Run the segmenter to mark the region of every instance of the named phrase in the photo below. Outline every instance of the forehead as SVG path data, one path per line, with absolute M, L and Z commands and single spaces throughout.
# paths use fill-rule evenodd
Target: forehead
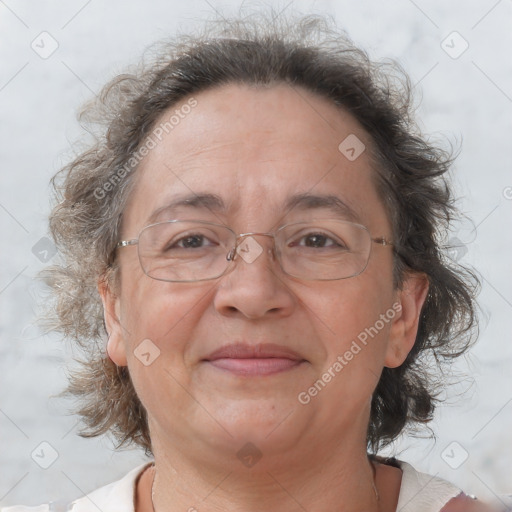
M 382 210 L 373 182 L 368 148 L 370 144 L 369 136 L 352 116 L 328 100 L 303 89 L 284 84 L 267 87 L 229 84 L 202 92 L 170 108 L 155 125 L 162 126 L 173 117 L 172 124 L 141 163 L 137 172 L 136 185 L 125 213 L 125 225 L 141 228 L 155 218 L 156 214 L 178 215 L 182 210 L 168 211 L 165 206 L 186 196 L 213 194 L 222 198 L 223 208 L 218 210 L 224 221 L 239 219 L 248 228 L 247 221 L 253 227 L 268 219 L 268 224 L 292 204 L 300 204 L 293 200 L 302 194 L 337 197 L 363 222 L 368 222 L 372 212 L 368 204 Z M 182 108 L 186 103 L 193 108 Z

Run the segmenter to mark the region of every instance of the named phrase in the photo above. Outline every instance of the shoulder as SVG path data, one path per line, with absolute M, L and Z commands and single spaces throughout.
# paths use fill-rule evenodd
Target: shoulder
M 17 505 L 4 507 L 0 507 L 0 512 L 65 512 L 69 511 L 76 512 L 98 512 L 98 509 L 106 512 L 110 510 L 122 510 L 128 512 L 134 512 L 134 502 L 136 481 L 138 477 L 152 462 L 147 462 L 129 471 L 125 476 L 120 479 L 95 490 L 80 498 L 71 502 L 56 501 L 36 506 L 31 506 Z
M 437 476 L 419 472 L 406 462 L 391 458 L 392 464 L 402 469 L 402 479 L 397 510 L 404 512 L 416 512 L 420 510 L 437 510 L 441 512 L 512 512 L 510 498 L 502 495 L 500 500 L 506 508 L 497 508 L 468 495 L 452 483 Z
M 452 483 L 437 476 L 417 471 L 413 466 L 403 461 L 391 457 L 392 462 L 402 469 L 402 476 L 397 509 L 403 512 L 416 512 L 420 510 L 436 510 L 442 512 L 506 512 L 502 509 L 495 508 L 488 504 L 465 494 L 462 490 Z M 511 512 L 512 509 L 506 509 Z
M 477 499 L 472 498 L 462 493 L 460 495 L 452 499 L 442 508 L 441 512 L 499 512 L 499 510 Z
M 0 512 L 49 512 L 64 511 L 68 510 L 67 506 L 68 505 L 60 502 L 54 502 L 47 504 L 43 504 L 35 506 L 17 505 L 4 507 L 0 507 Z
M 403 497 L 404 502 L 415 501 L 423 501 L 428 502 L 434 500 L 440 507 L 448 503 L 448 501 L 462 493 L 462 490 L 452 483 L 436 475 L 433 475 L 419 471 L 410 464 L 404 461 L 393 459 L 398 465 L 402 471 L 402 478 L 400 492 L 401 497 Z

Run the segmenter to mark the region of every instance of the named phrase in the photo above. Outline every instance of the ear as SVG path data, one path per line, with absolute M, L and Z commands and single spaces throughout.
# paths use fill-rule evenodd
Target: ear
M 123 332 L 119 319 L 119 313 L 120 307 L 119 298 L 113 289 L 111 281 L 107 275 L 100 277 L 98 284 L 98 290 L 102 300 L 103 305 L 105 326 L 108 334 L 107 352 L 111 360 L 118 366 L 127 366 L 127 362 Z
M 402 286 L 398 291 L 396 300 L 401 306 L 396 308 L 397 314 L 394 318 L 391 327 L 384 365 L 390 368 L 395 368 L 402 364 L 413 347 L 415 342 L 419 324 L 419 320 L 422 308 L 427 296 L 429 285 L 427 276 L 422 273 L 411 273 L 405 279 Z

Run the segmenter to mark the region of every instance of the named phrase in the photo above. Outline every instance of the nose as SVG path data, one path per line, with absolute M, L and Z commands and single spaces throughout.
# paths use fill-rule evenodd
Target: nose
M 263 247 L 256 241 L 255 236 L 263 236 L 271 238 L 275 241 L 273 233 L 254 232 L 249 233 L 244 233 L 240 234 L 236 237 L 235 246 L 230 251 L 227 256 L 227 261 L 232 261 L 236 259 L 240 254 L 243 260 L 249 263 L 258 257 L 260 253 L 264 251 Z M 268 252 L 274 259 L 274 251 L 275 245 L 273 245 L 269 248 L 267 247 Z
M 252 319 L 261 318 L 270 315 L 275 318 L 290 315 L 296 302 L 293 293 L 285 281 L 285 277 L 281 270 L 274 253 L 273 238 L 264 233 L 241 234 L 236 248 L 227 255 L 234 268 L 221 278 L 215 293 L 214 304 L 218 312 L 227 316 L 241 316 Z

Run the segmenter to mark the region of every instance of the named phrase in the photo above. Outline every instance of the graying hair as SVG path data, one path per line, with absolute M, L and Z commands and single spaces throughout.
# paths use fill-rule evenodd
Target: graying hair
M 134 390 L 127 367 L 117 367 L 105 354 L 106 335 L 101 301 L 96 288 L 100 278 L 115 284 L 116 250 L 125 204 L 137 179 L 136 154 L 147 140 L 163 112 L 208 88 L 235 82 L 260 87 L 283 83 L 313 92 L 351 113 L 371 136 L 376 185 L 389 214 L 397 247 L 395 254 L 395 285 L 399 287 L 404 272 L 423 272 L 428 276 L 430 288 L 422 313 L 416 343 L 405 361 L 399 368 L 384 368 L 372 400 L 367 445 L 375 452 L 398 437 L 405 428 L 430 422 L 442 384 L 441 371 L 433 375 L 425 361 L 434 361 L 439 365 L 464 353 L 471 345 L 476 325 L 474 297 L 479 283 L 473 273 L 446 261 L 438 238 L 456 211 L 445 175 L 453 160 L 449 152 L 426 142 L 413 122 L 411 86 L 406 74 L 394 61 L 374 62 L 328 19 L 315 15 L 293 18 L 260 13 L 251 16 L 206 22 L 198 35 L 182 35 L 152 48 L 136 68 L 111 80 L 94 100 L 85 106 L 78 117 L 94 140 L 52 179 L 57 201 L 50 217 L 50 228 L 62 261 L 46 270 L 45 275 L 55 298 L 51 325 L 80 347 L 83 354 L 80 368 L 72 372 L 66 392 L 78 399 L 77 411 L 86 426 L 80 433 L 84 437 L 110 433 L 118 440 L 118 447 L 134 443 L 150 454 L 152 450 L 145 409 Z

